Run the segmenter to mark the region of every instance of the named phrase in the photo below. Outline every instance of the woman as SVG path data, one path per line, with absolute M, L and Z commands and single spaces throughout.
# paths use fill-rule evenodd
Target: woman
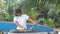
M 15 9 L 15 13 L 14 20 L 13 20 L 15 24 L 16 22 L 17 28 L 18 29 L 27 29 L 26 22 L 27 20 L 30 21 L 34 26 L 35 22 L 35 21 L 31 19 L 28 15 L 24 14 L 23 15 L 21 9 Z

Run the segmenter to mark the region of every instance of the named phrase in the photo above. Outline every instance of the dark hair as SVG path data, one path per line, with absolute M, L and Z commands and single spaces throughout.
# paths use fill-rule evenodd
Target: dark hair
M 19 9 L 15 9 L 15 16 L 17 16 L 17 13 L 21 13 L 22 12 L 21 9 L 17 8 Z

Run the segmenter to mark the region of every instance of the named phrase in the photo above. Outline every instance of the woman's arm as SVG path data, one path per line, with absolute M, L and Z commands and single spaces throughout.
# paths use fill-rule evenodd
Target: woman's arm
M 18 21 L 15 21 L 16 25 L 22 28 L 26 29 L 26 28 L 19 24 Z
M 29 20 L 34 26 L 36 23 L 36 22 L 30 18 L 28 18 L 28 22 Z

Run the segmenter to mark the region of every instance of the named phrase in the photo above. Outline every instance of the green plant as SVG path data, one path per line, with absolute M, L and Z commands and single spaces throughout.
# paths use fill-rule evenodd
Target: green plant
M 45 20 L 48 26 L 51 27 L 55 28 L 56 27 L 54 21 L 49 18 L 46 20 Z

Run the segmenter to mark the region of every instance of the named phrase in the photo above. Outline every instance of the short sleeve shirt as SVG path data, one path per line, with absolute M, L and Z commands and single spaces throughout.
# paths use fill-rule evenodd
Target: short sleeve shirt
M 13 21 L 18 21 L 19 24 L 26 28 L 27 28 L 26 25 L 26 21 L 28 20 L 29 16 L 25 14 L 22 14 L 22 15 L 18 17 L 19 16 L 15 16 Z

